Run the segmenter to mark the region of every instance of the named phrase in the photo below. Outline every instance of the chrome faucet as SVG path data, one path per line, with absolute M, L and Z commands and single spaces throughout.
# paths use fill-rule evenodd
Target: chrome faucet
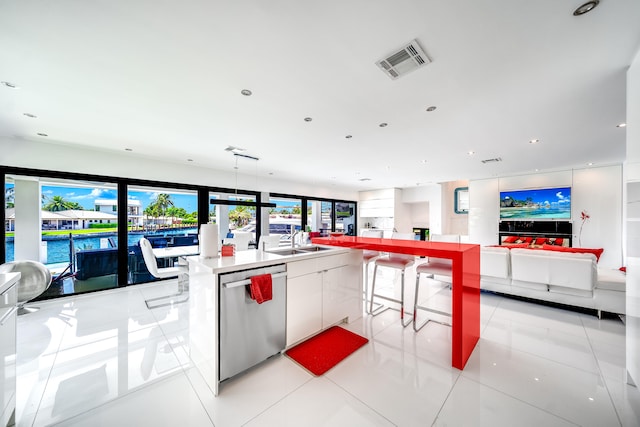
M 295 237 L 300 233 L 302 233 L 301 229 L 296 231 L 295 230 L 291 237 L 291 247 L 292 249 L 295 248 L 296 244 L 295 243 Z

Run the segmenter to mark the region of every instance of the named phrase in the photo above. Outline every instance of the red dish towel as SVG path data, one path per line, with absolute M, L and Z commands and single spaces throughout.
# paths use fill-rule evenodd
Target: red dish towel
M 250 292 L 251 298 L 259 304 L 261 304 L 266 301 L 270 301 L 272 298 L 272 278 L 271 274 L 265 274 L 261 275 L 251 276 Z

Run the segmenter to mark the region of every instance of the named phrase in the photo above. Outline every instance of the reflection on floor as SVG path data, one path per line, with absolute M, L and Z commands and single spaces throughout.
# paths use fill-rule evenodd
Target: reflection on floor
M 276 425 L 379 426 L 459 426 L 482 425 L 499 426 L 640 425 L 640 392 L 625 383 L 625 327 L 616 317 L 598 320 L 595 316 L 486 294 L 481 297 L 482 337 L 463 372 L 450 367 L 450 328 L 432 322 L 416 335 L 411 328 L 401 328 L 398 312 L 388 311 L 374 318 L 366 316 L 346 328 L 368 337 L 371 341 L 323 376 L 315 378 L 285 356 L 278 356 L 224 384 L 216 399 L 189 357 L 189 303 L 148 310 L 143 300 L 173 292 L 178 284 L 173 281 L 149 284 L 38 303 L 40 311 L 18 318 L 18 382 L 17 421 L 19 426 L 93 426 L 182 425 L 205 426 Z M 451 299 L 448 288 L 431 281 L 430 291 L 423 294 L 445 310 Z

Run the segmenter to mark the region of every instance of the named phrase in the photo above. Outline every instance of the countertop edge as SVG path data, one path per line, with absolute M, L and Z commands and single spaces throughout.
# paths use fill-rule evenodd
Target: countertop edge
M 14 284 L 18 282 L 21 276 L 21 272 L 13 272 L 11 273 L 0 273 L 0 294 L 4 293 L 8 289 Z

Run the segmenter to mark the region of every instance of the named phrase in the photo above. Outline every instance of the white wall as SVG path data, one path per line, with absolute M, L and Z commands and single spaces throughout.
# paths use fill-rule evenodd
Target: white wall
M 604 252 L 599 262 L 599 266 L 607 268 L 618 268 L 622 265 L 622 165 L 583 169 L 472 181 L 470 183 L 470 202 L 469 231 L 470 241 L 483 245 L 493 245 L 498 243 L 499 204 L 499 191 L 563 186 L 572 187 L 573 246 L 578 246 L 578 234 L 581 222 L 579 218 L 581 210 L 587 210 L 592 218 L 585 224 L 582 236 L 582 246 L 604 248 Z
M 411 214 L 412 227 L 430 228 L 430 234 L 442 234 L 442 190 L 440 184 L 433 184 L 416 187 L 406 188 L 402 190 L 402 202 L 410 206 Z M 425 217 L 417 210 L 424 209 L 425 206 L 428 207 L 428 213 Z
M 627 202 L 627 213 L 626 240 L 628 249 L 626 263 L 627 268 L 626 309 L 626 361 L 629 380 L 640 386 L 640 210 L 638 206 L 640 200 L 635 197 L 634 187 L 640 186 L 640 50 L 627 73 L 627 125 L 626 129 L 627 143 L 627 156 L 625 170 L 627 185 L 631 190 Z
M 451 234 L 468 235 L 468 214 L 459 214 L 455 213 L 455 188 L 468 187 L 469 182 L 460 180 L 456 181 L 446 182 L 441 184 L 442 192 L 442 220 L 443 224 L 442 229 L 442 234 Z
M 26 140 L 0 137 L 0 164 L 8 166 L 122 177 L 230 188 L 236 188 L 236 175 L 231 171 L 221 171 L 193 165 L 155 160 L 129 153 L 119 153 L 111 151 L 90 150 L 59 144 L 50 144 Z M 320 198 L 331 198 L 347 200 L 357 200 L 358 192 L 338 186 L 325 186 L 308 184 L 301 182 L 280 180 L 269 177 L 238 173 L 237 188 L 255 191 L 263 191 L 310 196 Z
M 494 245 L 498 243 L 499 202 L 499 179 L 487 179 L 485 180 L 473 180 L 469 182 L 469 186 L 470 208 L 468 218 L 469 242 L 476 243 L 485 246 L 490 245 Z

